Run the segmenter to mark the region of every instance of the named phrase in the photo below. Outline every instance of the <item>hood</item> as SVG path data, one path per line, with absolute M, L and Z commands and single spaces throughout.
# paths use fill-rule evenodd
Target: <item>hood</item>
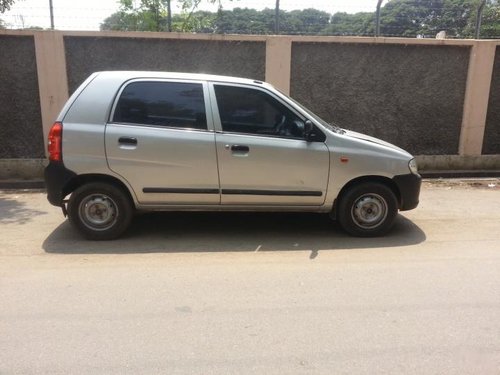
M 345 133 L 344 135 L 350 137 L 363 140 L 369 142 L 370 142 L 387 147 L 391 149 L 396 150 L 403 153 L 408 154 L 408 152 L 403 149 L 383 140 L 367 135 L 353 131 L 345 129 L 342 129 L 346 132 Z

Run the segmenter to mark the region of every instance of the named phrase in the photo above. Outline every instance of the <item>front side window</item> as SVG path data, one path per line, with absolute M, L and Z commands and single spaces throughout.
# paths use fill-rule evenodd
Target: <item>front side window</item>
M 166 127 L 179 128 L 200 129 L 207 130 L 207 125 L 205 107 L 202 84 L 192 83 L 164 82 L 152 81 L 150 82 L 133 82 L 127 85 L 122 92 L 116 107 L 112 122 L 139 124 Z
M 251 134 L 277 136 L 292 138 L 304 138 L 304 122 L 288 108 L 277 100 L 265 92 L 260 90 L 242 87 L 218 85 L 214 86 L 223 131 L 227 132 Z

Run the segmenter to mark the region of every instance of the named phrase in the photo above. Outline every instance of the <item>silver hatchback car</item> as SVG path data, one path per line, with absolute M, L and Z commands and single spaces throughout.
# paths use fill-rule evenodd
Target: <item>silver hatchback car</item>
M 385 234 L 390 228 L 399 210 L 414 209 L 418 204 L 421 181 L 414 158 L 409 153 L 387 142 L 329 124 L 301 105 L 268 84 L 260 81 L 221 76 L 155 72 L 115 71 L 94 73 L 74 92 L 59 115 L 49 134 L 49 164 L 45 171 L 48 199 L 53 205 L 61 207 L 71 222 L 85 237 L 95 240 L 116 239 L 127 229 L 136 210 L 147 211 L 153 210 L 302 211 L 329 213 L 347 233 L 358 236 L 375 236 Z

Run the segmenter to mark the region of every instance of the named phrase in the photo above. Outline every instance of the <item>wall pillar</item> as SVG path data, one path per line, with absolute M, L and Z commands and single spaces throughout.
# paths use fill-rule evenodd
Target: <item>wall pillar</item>
M 290 37 L 283 36 L 272 36 L 267 38 L 266 43 L 266 55 L 265 80 L 273 85 L 278 89 L 289 96 L 290 93 L 291 60 L 291 46 L 292 42 Z
M 496 49 L 496 44 L 488 41 L 476 41 L 471 49 L 466 87 L 461 131 L 459 147 L 459 155 L 470 156 L 481 155 L 486 122 L 492 75 Z
M 64 105 L 68 98 L 68 87 L 64 43 L 62 33 L 57 31 L 44 31 L 42 32 L 35 32 L 34 36 L 39 92 L 45 149 L 47 154 L 47 139 L 48 133 L 58 114 Z

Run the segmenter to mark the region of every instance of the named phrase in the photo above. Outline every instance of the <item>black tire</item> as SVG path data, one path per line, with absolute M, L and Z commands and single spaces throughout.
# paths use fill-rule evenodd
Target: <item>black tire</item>
M 374 237 L 386 234 L 391 228 L 398 211 L 398 204 L 397 199 L 393 191 L 387 186 L 381 183 L 367 182 L 352 187 L 341 196 L 337 208 L 336 216 L 341 227 L 348 233 L 354 236 L 363 237 Z
M 70 222 L 82 235 L 91 240 L 110 240 L 115 239 L 122 235 L 128 227 L 132 219 L 134 210 L 131 202 L 127 194 L 121 189 L 109 183 L 96 182 L 86 184 L 78 188 L 72 193 L 68 203 L 68 217 Z

